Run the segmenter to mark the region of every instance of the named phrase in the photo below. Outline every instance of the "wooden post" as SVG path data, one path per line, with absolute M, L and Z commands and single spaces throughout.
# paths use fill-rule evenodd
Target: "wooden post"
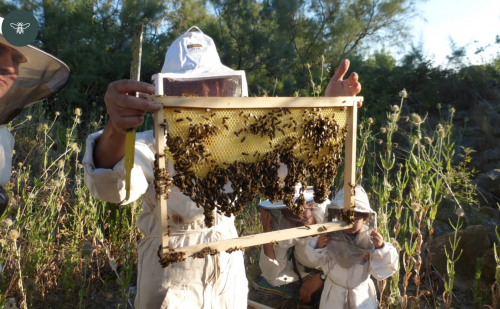
M 348 108 L 349 116 L 348 114 L 347 123 L 348 129 L 347 136 L 344 142 L 345 146 L 344 185 L 344 213 L 347 213 L 354 205 L 354 198 L 355 198 L 351 189 L 356 185 L 356 150 L 357 128 L 357 102 L 353 106 Z
M 135 26 L 133 38 L 132 51 L 132 59 L 130 73 L 130 79 L 138 81 L 140 80 L 140 73 L 142 53 L 143 28 L 143 23 L 139 23 L 141 24 Z

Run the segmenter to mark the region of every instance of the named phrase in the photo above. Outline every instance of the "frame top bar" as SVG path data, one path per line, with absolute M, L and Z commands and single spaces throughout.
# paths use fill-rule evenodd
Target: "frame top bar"
M 357 103 L 363 101 L 363 97 L 179 97 L 157 96 L 148 96 L 147 98 L 161 104 L 165 107 L 173 106 L 180 107 L 205 108 L 273 108 L 290 108 L 337 107 L 357 107 Z

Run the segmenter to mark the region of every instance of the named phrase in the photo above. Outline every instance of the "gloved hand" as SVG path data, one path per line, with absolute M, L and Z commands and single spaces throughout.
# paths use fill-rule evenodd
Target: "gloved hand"
M 0 185 L 0 216 L 2 216 L 5 211 L 6 210 L 9 203 L 9 199 L 7 193 L 4 188 Z

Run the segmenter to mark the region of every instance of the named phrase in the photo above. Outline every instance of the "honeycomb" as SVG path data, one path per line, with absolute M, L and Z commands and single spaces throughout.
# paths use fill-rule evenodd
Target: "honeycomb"
M 295 215 L 301 215 L 304 209 L 305 201 L 302 190 L 296 201 L 293 200 L 296 184 L 300 182 L 305 189 L 308 176 L 314 188 L 314 199 L 316 203 L 323 203 L 329 193 L 330 185 L 341 163 L 342 150 L 347 131 L 348 107 L 302 108 L 262 108 L 240 109 L 164 107 L 164 129 L 168 136 L 165 155 L 159 154 L 155 160 L 170 158 L 177 173 L 171 178 L 167 171 L 158 169 L 155 164 L 155 189 L 157 198 L 168 197 L 168 188 L 175 185 L 184 195 L 188 196 L 200 207 L 204 208 L 205 223 L 208 227 L 212 226 L 214 219 L 214 210 L 229 217 L 240 212 L 247 203 L 259 193 L 273 201 L 282 201 Z M 287 165 L 288 171 L 281 185 L 278 173 L 281 164 Z M 232 192 L 225 192 L 225 185 L 231 183 Z
M 262 155 L 269 153 L 288 138 L 293 137 L 299 138 L 304 135 L 304 128 L 300 126 L 306 121 L 316 115 L 333 119 L 339 128 L 337 135 L 333 144 L 339 156 L 342 150 L 344 137 L 341 132 L 345 129 L 349 110 L 342 107 L 331 107 L 310 109 L 302 108 L 279 109 L 273 108 L 265 109 L 261 108 L 249 109 L 215 109 L 193 108 L 164 107 L 163 113 L 169 138 L 179 137 L 185 140 L 188 138 L 190 127 L 197 124 L 202 125 L 212 125 L 218 133 L 206 139 L 206 151 L 211 154 L 211 158 L 222 168 L 227 168 L 229 163 L 237 161 L 244 163 L 256 163 Z M 315 148 L 308 139 L 304 138 L 294 152 L 294 157 L 305 162 L 310 156 L 312 165 L 320 165 L 322 157 L 328 154 L 328 149 L 323 149 L 314 155 Z M 252 124 L 262 124 L 260 120 L 265 116 L 265 120 L 275 118 L 274 124 L 270 121 L 266 124 L 266 128 L 275 128 L 275 138 L 260 134 L 253 134 L 250 130 Z M 198 177 L 203 178 L 207 176 L 211 165 L 210 160 L 193 165 L 192 169 Z M 172 153 L 167 150 L 166 154 L 170 161 L 175 162 Z

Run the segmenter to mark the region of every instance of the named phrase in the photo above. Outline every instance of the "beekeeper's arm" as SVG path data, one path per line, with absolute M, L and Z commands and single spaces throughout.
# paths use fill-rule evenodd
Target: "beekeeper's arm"
M 305 252 L 311 263 L 318 265 L 326 272 L 328 264 L 329 264 L 330 260 L 325 248 L 329 241 L 327 234 L 321 234 L 319 237 L 315 238 L 310 242 L 306 245 Z
M 135 128 L 142 124 L 144 120 L 144 114 L 148 111 L 154 112 L 160 110 L 160 105 L 141 97 L 137 98 L 127 94 L 132 94 L 138 92 L 142 94 L 155 94 L 155 87 L 146 83 L 130 80 L 121 80 L 110 83 L 106 93 L 104 99 L 110 119 L 107 124 L 101 136 L 95 142 L 93 156 L 93 160 L 96 168 L 102 168 L 111 169 L 124 157 L 125 151 L 125 143 L 126 129 Z
M 93 159 L 95 151 L 95 143 L 102 138 L 103 132 L 102 131 L 89 135 L 86 142 L 86 152 L 83 161 L 85 182 L 91 193 L 95 197 L 104 201 L 115 203 L 121 202 L 126 197 L 125 182 L 125 175 L 124 158 L 122 158 L 111 168 L 97 168 Z M 136 201 L 141 195 L 145 193 L 149 185 L 154 179 L 153 165 L 154 159 L 154 139 L 151 131 L 145 132 L 137 133 L 136 137 L 135 150 L 134 165 L 131 171 L 131 188 L 129 201 Z
M 374 244 L 376 248 L 374 252 L 370 254 L 370 272 L 374 278 L 378 280 L 382 280 L 392 275 L 397 271 L 398 271 L 399 265 L 398 253 L 392 244 L 383 241 L 382 235 L 376 231 L 372 231 L 370 237 Z
M 287 253 L 289 248 L 295 245 L 294 239 L 275 245 L 272 243 L 263 244 L 260 255 L 259 264 L 263 275 L 270 284 L 275 285 L 280 285 L 285 283 L 284 278 L 287 278 L 288 283 L 299 279 L 291 267 L 288 267 L 288 257 Z M 264 232 L 271 232 L 271 216 L 267 210 L 261 208 L 260 212 Z
M 85 181 L 92 194 L 96 197 L 105 201 L 117 203 L 123 200 L 125 196 L 124 180 L 125 176 L 124 159 L 126 129 L 139 126 L 143 121 L 143 115 L 148 111 L 158 110 L 159 106 L 153 106 L 152 102 L 145 99 L 127 95 L 127 93 L 154 93 L 154 87 L 148 84 L 129 80 L 112 82 L 108 87 L 105 97 L 105 101 L 110 119 L 103 131 L 90 135 L 87 140 L 86 153 L 83 162 L 85 173 Z M 132 170 L 131 196 L 130 201 L 135 200 L 147 190 L 148 182 L 152 182 L 152 163 L 155 158 L 150 146 L 154 140 L 146 134 L 138 134 L 136 140 L 135 164 Z

